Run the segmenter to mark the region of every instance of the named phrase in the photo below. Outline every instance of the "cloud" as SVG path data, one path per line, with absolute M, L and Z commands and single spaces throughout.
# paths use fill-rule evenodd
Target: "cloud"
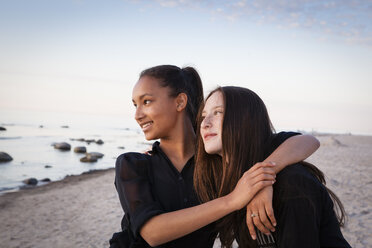
M 255 23 L 260 25 L 269 24 L 283 28 L 292 29 L 301 29 L 310 31 L 321 37 L 325 35 L 332 37 L 343 39 L 343 41 L 371 45 L 372 35 L 372 0 L 336 0 L 332 1 L 322 0 L 280 0 L 276 1 L 268 0 L 251 0 L 225 1 L 221 0 L 213 1 L 191 0 L 156 0 L 156 3 L 163 7 L 172 8 L 193 8 L 202 9 L 208 11 L 213 15 L 217 15 L 232 21 L 241 20 Z

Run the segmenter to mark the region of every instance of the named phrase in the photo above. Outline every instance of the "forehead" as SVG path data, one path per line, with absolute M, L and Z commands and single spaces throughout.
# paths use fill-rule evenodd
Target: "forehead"
M 135 85 L 132 92 L 132 98 L 135 99 L 145 94 L 154 95 L 152 96 L 167 94 L 169 93 L 169 87 L 165 87 L 161 86 L 160 81 L 160 80 L 153 77 L 146 76 L 142 76 Z
M 207 100 L 204 107 L 204 110 L 212 109 L 216 107 L 222 107 L 224 106 L 224 102 L 223 95 L 220 91 L 217 91 L 213 93 Z

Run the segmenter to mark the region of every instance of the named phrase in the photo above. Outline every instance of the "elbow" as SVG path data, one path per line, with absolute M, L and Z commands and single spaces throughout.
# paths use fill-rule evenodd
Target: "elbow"
M 309 135 L 312 139 L 314 149 L 314 153 L 320 146 L 320 141 L 315 137 L 311 135 Z
M 152 247 L 155 247 L 160 245 L 166 242 L 162 242 L 160 235 L 155 231 L 153 230 L 154 231 L 147 230 L 145 227 L 141 229 L 140 234 L 143 239 Z

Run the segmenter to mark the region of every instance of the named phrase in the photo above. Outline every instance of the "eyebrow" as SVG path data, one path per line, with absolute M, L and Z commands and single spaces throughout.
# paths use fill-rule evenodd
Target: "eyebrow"
M 224 105 L 219 105 L 212 108 L 212 110 L 214 110 L 218 108 L 224 108 Z M 202 113 L 205 113 L 207 111 L 203 110 Z
M 140 100 L 147 96 L 154 96 L 152 94 L 146 93 L 144 94 L 140 96 L 139 95 L 139 100 Z M 132 102 L 135 102 L 134 98 L 133 100 L 132 98 Z

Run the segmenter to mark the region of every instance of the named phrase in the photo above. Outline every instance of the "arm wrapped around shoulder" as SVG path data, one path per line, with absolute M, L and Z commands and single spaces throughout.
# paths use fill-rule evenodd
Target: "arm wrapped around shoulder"
M 116 161 L 116 167 L 115 184 L 123 210 L 128 215 L 130 223 L 130 228 L 135 236 L 139 235 L 140 229 L 147 220 L 154 216 L 164 212 L 154 198 L 151 189 L 151 181 L 149 175 L 150 163 L 148 155 L 137 153 L 126 153 L 119 156 Z

